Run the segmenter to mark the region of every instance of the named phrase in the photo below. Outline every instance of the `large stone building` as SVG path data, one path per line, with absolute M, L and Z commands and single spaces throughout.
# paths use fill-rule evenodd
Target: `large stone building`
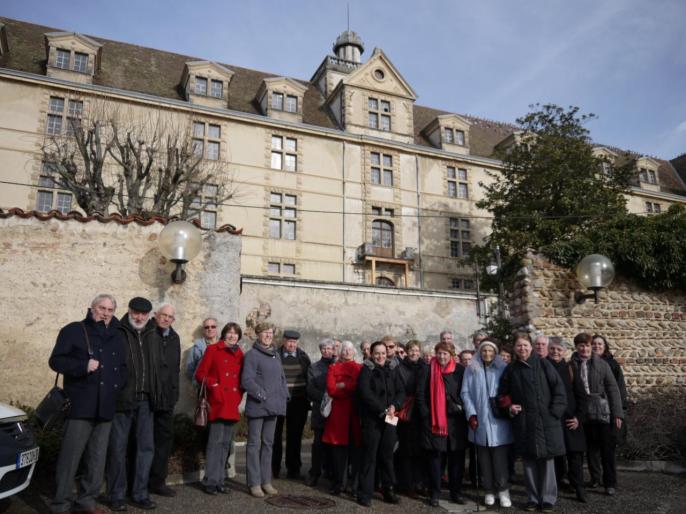
M 460 265 L 460 259 L 489 232 L 489 218 L 475 206 L 482 193 L 478 183 L 491 181 L 488 171 L 497 172 L 500 162 L 493 157 L 495 147 L 516 139 L 516 126 L 416 105 L 418 95 L 383 51 L 375 48 L 363 63 L 364 42 L 352 31 L 342 33 L 309 80 L 297 79 L 55 29 L 0 17 L 0 208 L 70 211 L 78 207 L 70 192 L 56 189 L 42 162 L 42 147 L 48 137 L 64 136 L 83 119 L 93 118 L 104 104 L 126 114 L 129 120 L 148 120 L 161 113 L 187 125 L 193 148 L 209 161 L 218 161 L 230 173 L 237 195 L 221 206 L 215 203 L 217 191 L 209 183 L 195 206 L 204 226 L 212 227 L 230 223 L 243 229 L 241 267 L 243 275 L 468 292 L 475 286 L 471 270 Z M 632 212 L 656 212 L 686 201 L 686 185 L 671 162 L 641 155 L 628 204 Z M 622 151 L 600 146 L 597 151 L 614 160 Z

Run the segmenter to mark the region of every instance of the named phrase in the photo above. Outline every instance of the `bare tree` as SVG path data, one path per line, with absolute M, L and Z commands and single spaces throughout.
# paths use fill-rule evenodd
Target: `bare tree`
M 105 175 L 107 158 L 112 145 L 111 124 L 102 112 L 96 117 L 89 119 L 67 118 L 67 134 L 54 134 L 46 137 L 42 147 L 43 162 L 52 173 L 56 187 L 72 191 L 78 205 L 88 215 L 95 213 L 107 214 L 116 190 Z
M 225 162 L 205 159 L 201 147 L 195 145 L 192 136 L 192 115 L 181 117 L 177 114 L 158 111 L 151 116 L 147 113 L 135 115 L 131 109 L 122 110 L 94 102 L 90 118 L 79 123 L 70 118 L 69 136 L 57 135 L 47 137 L 43 149 L 43 161 L 53 170 L 56 186 L 73 192 L 79 206 L 88 214 L 95 212 L 107 213 L 111 203 L 124 215 L 161 216 L 179 215 L 183 219 L 193 218 L 201 208 L 213 208 L 233 197 L 235 193 L 234 182 Z M 210 193 L 205 205 L 198 205 L 198 198 L 209 188 Z M 109 170 L 109 176 L 105 176 L 105 170 Z

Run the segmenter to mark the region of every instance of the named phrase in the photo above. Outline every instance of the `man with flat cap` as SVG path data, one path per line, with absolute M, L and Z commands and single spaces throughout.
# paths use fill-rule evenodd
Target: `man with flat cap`
M 150 315 L 153 308 L 150 301 L 141 297 L 135 297 L 128 303 L 128 312 L 121 320 L 119 328 L 123 336 L 129 379 L 125 387 L 120 390 L 117 398 L 116 411 L 111 430 L 106 471 L 107 483 L 107 494 L 111 510 L 116 511 L 126 511 L 125 501 L 127 486 L 127 468 L 133 472 L 131 492 L 131 504 L 142 509 L 154 509 L 157 505 L 149 498 L 148 487 L 148 479 L 154 453 L 153 426 L 154 418 L 150 403 L 150 378 L 152 374 L 149 348 L 156 329 L 156 322 Z M 131 430 L 134 431 L 135 451 L 128 452 L 127 447 Z M 127 466 L 127 454 L 136 459 Z
M 310 406 L 306 390 L 308 373 L 311 363 L 309 355 L 297 346 L 300 335 L 296 330 L 285 330 L 283 334 L 283 342 L 277 353 L 281 361 L 288 386 L 289 396 L 286 417 L 281 416 L 277 418 L 274 440 L 272 460 L 272 473 L 274 478 L 279 478 L 282 456 L 282 438 L 284 422 L 286 420 L 286 457 L 285 461 L 288 479 L 295 479 L 300 478 L 301 458 L 301 444 L 303 432 Z

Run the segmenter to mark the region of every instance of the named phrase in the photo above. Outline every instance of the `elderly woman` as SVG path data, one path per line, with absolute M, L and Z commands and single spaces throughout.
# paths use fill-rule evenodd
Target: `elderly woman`
M 319 344 L 321 359 L 310 366 L 308 370 L 307 386 L 306 388 L 308 400 L 312 403 L 311 426 L 314 436 L 311 452 L 311 467 L 307 483 L 311 487 L 316 486 L 326 463 L 328 469 L 329 462 L 325 462 L 325 448 L 322 440 L 326 419 L 321 412 L 321 404 L 327 388 L 327 376 L 329 367 L 334 361 L 334 355 L 335 349 L 334 340 L 330 338 L 323 338 Z
M 623 412 L 626 414 L 628 403 L 628 397 L 625 380 L 622 368 L 613 355 L 610 350 L 610 346 L 607 340 L 603 335 L 597 334 L 592 336 L 592 348 L 594 353 L 601 358 L 608 364 L 617 383 L 619 389 Z M 595 488 L 600 482 L 602 470 L 602 463 L 601 454 L 599 446 L 594 444 L 593 446 L 588 448 L 587 456 L 589 469 L 591 477 L 591 487 Z M 626 436 L 626 422 L 623 422 L 621 429 L 613 432 L 615 436 L 615 445 L 620 444 Z
M 512 418 L 516 452 L 523 457 L 528 502 L 525 507 L 525 511 L 533 511 L 540 507 L 543 512 L 552 512 L 557 499 L 557 487 L 554 464 L 554 457 L 565 455 L 565 450 L 561 424 L 561 420 L 566 408 L 566 395 L 563 382 L 549 361 L 541 358 L 533 351 L 530 337 L 527 333 L 520 332 L 513 334 L 515 359 L 507 368 L 501 379 L 499 394 L 501 406 L 509 406 L 509 413 Z
M 267 323 L 259 323 L 255 328 L 257 339 L 251 350 L 247 352 L 244 359 L 241 385 L 247 394 L 245 413 L 248 419 L 248 439 L 246 447 L 247 482 L 252 495 L 256 497 L 264 497 L 265 493 L 271 495 L 279 493 L 272 485 L 271 467 L 273 442 L 277 416 L 285 416 L 288 397 L 288 390 L 283 368 L 273 346 L 273 327 Z
M 497 344 L 489 337 L 479 342 L 479 348 L 466 371 L 460 394 L 464 405 L 464 415 L 469 425 L 469 441 L 476 445 L 479 467 L 479 477 L 485 491 L 484 503 L 488 506 L 494 505 L 496 492 L 501 507 L 512 507 L 509 491 L 509 480 L 508 461 L 513 437 L 509 420 L 502 417 L 492 407 L 497 395 L 499 382 L 507 366 L 497 354 L 498 350 Z
M 463 504 L 461 485 L 465 462 L 465 450 L 467 446 L 467 426 L 463 411 L 461 393 L 464 374 L 464 368 L 456 363 L 454 345 L 449 342 L 439 342 L 435 347 L 435 356 L 428 367 L 424 368 L 417 387 L 417 407 L 422 420 L 421 434 L 419 441 L 422 448 L 428 452 L 430 492 L 430 506 L 438 507 L 439 503 L 443 462 L 447 459 L 450 495 L 452 502 Z
M 564 456 L 555 457 L 555 467 L 558 489 L 562 483 L 563 479 L 568 474 L 570 486 L 575 490 L 578 501 L 585 503 L 587 499 L 583 482 L 583 454 L 586 450 L 586 441 L 582 426 L 575 419 L 576 403 L 570 376 L 569 364 L 565 361 L 564 356 L 567 349 L 562 339 L 558 337 L 550 337 L 548 348 L 548 359 L 556 370 L 565 387 L 567 406 L 561 421 L 566 451 L 566 461 Z
M 617 483 L 615 455 L 616 442 L 614 429 L 621 430 L 624 415 L 619 388 L 609 365 L 592 350 L 592 335 L 580 332 L 574 339 L 576 352 L 572 356 L 570 363 L 574 394 L 576 402 L 575 421 L 582 424 L 589 449 L 598 448 L 601 454 L 603 474 L 603 482 L 607 495 L 614 496 Z
M 209 417 L 209 431 L 206 452 L 205 476 L 203 482 L 203 489 L 207 494 L 227 493 L 224 484 L 225 465 L 234 435 L 235 423 L 241 419 L 238 407 L 242 399 L 243 392 L 240 386 L 240 379 L 244 355 L 238 344 L 243 332 L 238 324 L 230 322 L 222 329 L 220 341 L 207 347 L 195 373 L 195 379 L 205 387 L 210 406 Z
M 405 346 L 406 356 L 400 363 L 397 369 L 403 385 L 405 394 L 405 402 L 399 416 L 399 422 L 397 428 L 399 445 L 395 455 L 395 460 L 398 483 L 398 490 L 413 498 L 417 496 L 417 488 L 422 486 L 426 478 L 425 454 L 417 444 L 421 431 L 422 420 L 417 408 L 416 396 L 418 383 L 427 366 L 421 358 L 421 351 L 419 341 L 411 340 Z
M 330 493 L 338 496 L 343 488 L 349 461 L 352 465 L 353 475 L 356 479 L 359 466 L 359 449 L 361 442 L 361 435 L 359 418 L 354 403 L 358 378 L 362 365 L 355 362 L 356 350 L 353 344 L 349 341 L 343 341 L 338 361 L 329 366 L 326 381 L 326 391 L 332 399 L 331 411 L 324 424 L 323 443 L 330 444 L 333 476 Z
M 404 403 L 404 392 L 402 383 L 395 369 L 391 369 L 387 359 L 386 346 L 382 341 L 376 341 L 371 348 L 372 361 L 365 361 L 358 379 L 358 396 L 363 438 L 363 454 L 358 493 L 358 503 L 366 507 L 371 506 L 371 499 L 374 489 L 374 480 L 378 462 L 379 474 L 383 490 L 384 501 L 391 503 L 399 503 L 399 499 L 394 490 L 395 478 L 393 463 L 393 453 L 396 442 L 397 413 Z
M 422 359 L 427 366 L 431 361 L 434 356 L 434 346 L 428 344 L 423 347 L 422 352 Z

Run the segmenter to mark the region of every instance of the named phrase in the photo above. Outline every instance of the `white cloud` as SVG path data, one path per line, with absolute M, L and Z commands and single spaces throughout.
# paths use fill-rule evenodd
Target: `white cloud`
M 677 126 L 674 131 L 676 133 L 686 133 L 686 120 L 677 125 Z

